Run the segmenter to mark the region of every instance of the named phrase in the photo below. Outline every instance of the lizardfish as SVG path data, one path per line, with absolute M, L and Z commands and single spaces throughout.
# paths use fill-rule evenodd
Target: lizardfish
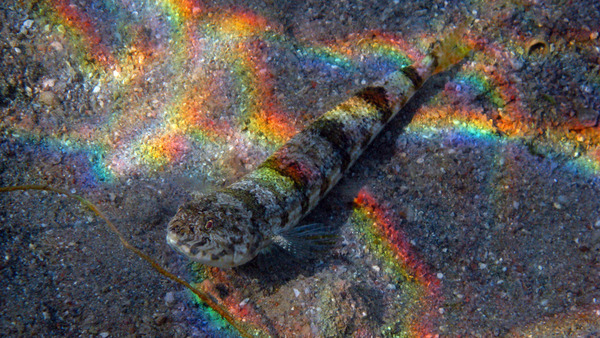
M 429 54 L 416 63 L 389 74 L 382 82 L 363 89 L 333 109 L 323 114 L 283 145 L 254 170 L 230 186 L 201 196 L 181 206 L 168 225 L 167 242 L 178 251 L 193 260 L 207 265 L 226 268 L 242 265 L 253 259 L 264 249 L 283 240 L 291 243 L 303 238 L 314 238 L 323 233 L 322 229 L 298 225 L 301 219 L 315 207 L 342 177 L 383 128 L 401 109 L 409 99 L 429 77 L 464 58 L 466 49 L 458 44 L 455 38 L 436 44 Z

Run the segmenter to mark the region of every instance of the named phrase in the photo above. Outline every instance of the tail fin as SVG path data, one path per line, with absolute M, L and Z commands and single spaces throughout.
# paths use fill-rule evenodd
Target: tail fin
M 434 74 L 438 73 L 457 63 L 463 59 L 472 49 L 464 40 L 464 35 L 465 27 L 460 26 L 455 29 L 443 40 L 435 43 L 431 52 L 437 59 L 437 65 L 433 73 Z

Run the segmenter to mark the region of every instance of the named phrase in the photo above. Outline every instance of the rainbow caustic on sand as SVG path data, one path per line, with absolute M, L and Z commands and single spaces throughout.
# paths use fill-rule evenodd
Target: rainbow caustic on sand
M 439 317 L 438 309 L 443 300 L 440 289 L 440 282 L 421 261 L 411 246 L 408 239 L 403 233 L 392 212 L 385 209 L 369 191 L 363 188 L 358 194 L 355 200 L 355 207 L 349 221 L 358 237 L 369 249 L 373 256 L 383 264 L 384 269 L 389 269 L 394 277 L 394 284 L 403 291 L 398 293 L 407 298 L 406 300 L 393 300 L 386 303 L 388 307 L 399 307 L 391 312 L 395 314 L 382 327 L 382 333 L 391 333 L 411 337 L 433 337 L 436 328 L 435 321 Z M 399 333 L 397 328 L 402 328 Z
M 82 72 L 92 91 L 95 118 L 60 129 L 41 131 L 27 123 L 16 123 L 10 127 L 24 141 L 32 140 L 44 147 L 73 156 L 86 157 L 91 163 L 89 167 L 95 182 L 121 177 L 135 173 L 146 173 L 180 165 L 193 159 L 199 176 L 220 175 L 226 161 L 242 148 L 265 155 L 284 143 L 304 125 L 298 121 L 307 120 L 306 112 L 293 114 L 282 109 L 274 89 L 277 79 L 273 78 L 265 49 L 297 54 L 299 61 L 318 69 L 336 69 L 346 76 L 358 73 L 363 66 L 395 68 L 409 64 L 412 57 L 421 56 L 400 38 L 384 33 L 351 36 L 346 42 L 314 46 L 294 43 L 263 18 L 249 11 L 225 9 L 216 13 L 210 12 L 194 1 L 157 1 L 153 3 L 119 2 L 105 2 L 98 8 L 86 8 L 66 0 L 49 0 L 44 2 L 44 16 L 52 25 L 50 44 L 64 39 L 79 62 L 73 66 Z M 139 19 L 144 12 L 147 17 L 157 17 L 165 20 Z M 114 34 L 119 34 L 121 44 L 115 44 Z M 240 147 L 234 151 L 229 147 L 236 141 Z M 113 32 L 107 22 L 114 22 L 117 31 Z
M 236 152 L 229 148 L 234 141 L 238 148 L 265 155 L 280 146 L 304 126 L 305 113 L 286 112 L 281 106 L 274 89 L 277 79 L 273 78 L 265 47 L 296 54 L 300 62 L 316 67 L 340 70 L 348 76 L 364 69 L 389 72 L 423 56 L 418 49 L 398 36 L 383 32 L 372 32 L 352 35 L 345 41 L 321 45 L 308 45 L 289 41 L 276 25 L 249 11 L 224 9 L 215 14 L 195 1 L 160 1 L 145 3 L 110 1 L 103 3 L 104 11 L 97 12 L 66 0 L 46 0 L 44 14 L 51 23 L 50 43 L 65 40 L 75 52 L 75 67 L 83 73 L 99 106 L 94 112 L 95 118 L 55 130 L 41 130 L 27 120 L 12 122 L 9 127 L 18 140 L 34 143 L 53 152 L 60 152 L 89 162 L 85 180 L 94 183 L 135 173 L 147 173 L 192 162 L 199 172 L 195 176 L 228 175 L 222 164 Z M 495 59 L 507 62 L 506 51 L 493 43 L 479 43 L 483 49 L 434 100 L 433 104 L 422 107 L 411 128 L 415 132 L 439 130 L 496 135 L 517 140 L 528 140 L 542 134 L 548 137 L 539 151 L 562 153 L 573 157 L 573 164 L 591 173 L 600 172 L 600 133 L 597 128 L 586 128 L 576 125 L 533 125 L 526 114 L 527 108 L 521 100 L 521 95 L 505 73 L 509 65 L 491 66 Z M 498 118 L 492 121 L 482 108 L 469 102 L 474 96 L 487 97 Z M 115 22 L 122 43 L 117 45 L 110 29 L 105 22 Z M 144 83 L 156 83 L 150 90 L 143 89 Z M 589 84 L 600 83 L 590 73 Z M 144 31 L 145 26 L 150 27 L 154 38 Z M 465 40 L 476 41 L 466 33 Z M 161 22 L 146 17 L 164 18 Z
M 304 126 L 305 114 L 284 111 L 276 93 L 276 83 L 265 47 L 296 54 L 300 62 L 316 68 L 337 69 L 347 78 L 363 69 L 374 69 L 384 74 L 403 67 L 424 56 L 413 43 L 385 31 L 351 35 L 346 41 L 311 45 L 290 41 L 276 24 L 249 11 L 222 8 L 218 11 L 206 8 L 194 0 L 163 0 L 147 2 L 104 1 L 101 15 L 70 0 L 46 0 L 43 14 L 44 23 L 50 22 L 50 38 L 67 43 L 74 52 L 72 66 L 83 73 L 84 80 L 100 103 L 93 113 L 99 117 L 54 130 L 43 130 L 26 121 L 17 121 L 8 125 L 16 140 L 50 152 L 62 153 L 78 164 L 78 174 L 85 183 L 99 184 L 103 181 L 139 173 L 147 174 L 185 164 L 189 167 L 204 168 L 195 177 L 231 175 L 221 158 L 245 150 L 266 155 L 292 138 Z M 574 168 L 596 176 L 600 171 L 600 129 L 569 125 L 534 125 L 527 116 L 528 108 L 507 70 L 512 47 L 477 41 L 481 48 L 433 100 L 421 106 L 405 133 L 417 137 L 427 137 L 432 134 L 447 134 L 470 137 L 475 142 L 518 142 L 545 135 L 540 152 L 564 154 L 571 158 Z M 389 243 L 377 249 L 376 254 L 400 276 L 411 275 L 416 284 L 415 299 L 436 299 L 436 284 L 407 251 L 403 237 L 390 231 L 374 205 L 362 194 L 352 218 L 356 226 L 369 234 L 362 240 L 372 244 L 379 236 Z M 275 188 L 301 194 L 287 210 L 288 220 L 279 222 L 280 226 L 290 223 L 312 207 L 311 196 L 316 191 L 327 190 L 331 183 L 322 181 L 319 190 L 312 186 L 297 189 L 310 168 L 289 168 L 290 179 Z M 238 306 L 244 299 L 232 292 L 225 304 L 239 321 L 261 322 L 260 317 L 249 308 Z M 256 181 L 283 178 L 277 171 L 281 163 L 270 161 L 251 177 Z M 409 332 L 429 332 L 427 326 L 412 319 L 403 324 Z M 229 281 L 218 269 L 210 269 L 210 280 L 205 279 L 206 290 L 213 290 L 209 280 Z M 357 105 L 371 112 L 380 108 L 363 100 Z M 109 23 L 113 23 L 122 39 L 115 39 Z M 590 74 L 590 82 L 598 87 L 600 77 Z M 432 34 L 419 39 L 433 42 L 437 38 Z M 474 45 L 475 39 L 467 32 L 465 40 Z M 153 38 L 144 33 L 144 27 L 150 27 Z M 154 84 L 153 90 L 144 90 L 146 83 Z

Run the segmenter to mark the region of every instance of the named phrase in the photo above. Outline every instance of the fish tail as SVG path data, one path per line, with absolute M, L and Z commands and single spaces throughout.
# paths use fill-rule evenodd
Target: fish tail
M 460 26 L 455 29 L 442 40 L 435 43 L 430 53 L 430 56 L 435 59 L 435 66 L 432 73 L 435 74 L 444 71 L 455 64 L 461 61 L 472 49 L 472 47 L 468 45 L 464 38 L 466 29 L 464 26 Z

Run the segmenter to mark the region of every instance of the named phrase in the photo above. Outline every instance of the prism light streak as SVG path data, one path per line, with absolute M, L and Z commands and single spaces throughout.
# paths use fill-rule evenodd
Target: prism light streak
M 356 206 L 350 220 L 354 227 L 356 232 L 366 244 L 372 254 L 383 263 L 385 267 L 391 269 L 396 276 L 396 282 L 400 289 L 409 295 L 409 310 L 406 314 L 406 318 L 395 318 L 394 320 L 401 322 L 405 330 L 402 334 L 412 337 L 420 337 L 433 336 L 433 328 L 429 320 L 436 318 L 436 305 L 441 303 L 440 284 L 438 279 L 429 272 L 427 267 L 418 259 L 407 238 L 394 220 L 389 211 L 382 207 L 373 195 L 363 188 L 359 192 L 354 202 Z M 396 327 L 396 322 L 385 324 L 390 327 Z M 394 331 L 392 334 L 401 334 Z
M 115 63 L 115 59 L 108 47 L 103 41 L 102 36 L 98 33 L 97 28 L 90 17 L 76 5 L 72 4 L 70 0 L 48 0 L 50 6 L 54 9 L 54 13 L 58 16 L 59 21 L 61 21 L 77 35 L 81 36 L 82 42 L 86 45 L 86 49 L 93 59 L 104 67 L 112 67 Z
M 259 147 L 272 148 L 286 141 L 299 127 L 290 113 L 282 111 L 274 92 L 274 80 L 260 47 L 264 44 L 299 55 L 300 63 L 314 63 L 325 69 L 342 69 L 345 77 L 364 68 L 384 72 L 385 68 L 405 65 L 422 56 L 415 44 L 386 32 L 370 32 L 351 35 L 346 40 L 317 44 L 297 44 L 289 40 L 264 18 L 247 11 L 224 8 L 217 13 L 210 12 L 196 0 L 156 0 L 156 16 L 165 19 L 170 24 L 168 49 L 162 51 L 137 39 L 125 44 L 118 53 L 105 43 L 111 39 L 101 35 L 102 22 L 93 20 L 82 8 L 67 0 L 49 0 L 45 3 L 51 8 L 57 22 L 65 26 L 70 43 L 82 52 L 74 57 L 78 67 L 91 74 L 99 69 L 106 73 L 103 81 L 120 83 L 110 94 L 125 97 L 144 94 L 135 91 L 133 85 L 152 70 L 154 60 L 164 58 L 174 71 L 181 70 L 189 63 L 218 59 L 233 70 L 234 91 L 241 102 L 234 102 L 232 119 L 219 119 L 211 116 L 205 107 L 209 94 L 222 85 L 221 79 L 205 85 L 182 85 L 168 78 L 165 87 L 177 88 L 165 97 L 161 96 L 158 117 L 147 117 L 136 112 L 137 100 L 124 100 L 124 105 L 114 110 L 108 126 L 103 130 L 93 123 L 85 123 L 68 133 L 45 133 L 26 123 L 11 127 L 17 140 L 82 161 L 89 161 L 90 166 L 79 166 L 82 184 L 96 184 L 114 177 L 125 177 L 136 170 L 145 173 L 182 163 L 192 148 L 212 145 L 225 146 L 241 134 L 248 133 Z M 433 133 L 449 132 L 459 136 L 472 137 L 477 142 L 524 141 L 543 134 L 546 139 L 540 149 L 546 154 L 556 153 L 571 156 L 573 166 L 591 175 L 600 174 L 600 130 L 597 126 L 586 127 L 570 124 L 556 127 L 549 124 L 533 125 L 527 117 L 528 109 L 520 98 L 524 95 L 510 79 L 506 55 L 513 47 L 500 46 L 491 41 L 485 41 L 480 50 L 464 66 L 443 92 L 421 108 L 407 129 L 407 133 L 424 138 Z M 378 217 L 376 204 L 363 193 L 353 219 L 372 233 L 369 240 L 373 242 L 381 238 L 391 244 L 377 254 L 401 276 L 424 276 L 415 287 L 416 300 L 426 287 L 428 274 L 410 263 L 410 250 L 402 237 L 387 229 L 393 227 Z M 407 332 L 431 332 L 422 328 L 416 319 L 407 324 Z M 600 74 L 586 74 L 593 90 L 599 90 Z M 248 314 L 233 307 L 243 301 L 234 297 L 228 300 L 233 310 L 238 311 L 240 320 L 245 320 Z M 484 107 L 473 103 L 475 97 L 484 99 L 489 105 Z M 572 33 L 584 40 L 586 36 L 583 31 Z M 437 36 L 430 35 L 422 37 L 432 42 Z M 211 279 L 219 280 L 219 275 L 211 275 Z
M 242 292 L 237 288 L 228 275 L 228 273 L 218 268 L 209 267 L 194 263 L 192 268 L 198 282 L 194 285 L 219 301 L 223 307 L 236 322 L 236 326 L 238 326 L 254 336 L 260 336 L 264 337 L 273 335 L 274 329 L 264 316 L 261 315 L 253 301 L 242 296 Z M 209 311 L 208 317 L 216 327 L 227 327 L 233 330 L 219 315 L 207 308 Z M 229 288 L 227 294 L 223 296 L 223 292 L 219 290 L 219 286 L 222 290 L 223 287 Z M 196 301 L 200 303 L 199 299 L 195 297 Z
M 198 139 L 213 141 L 217 139 L 229 139 L 246 128 L 251 140 L 258 146 L 271 151 L 295 134 L 301 128 L 293 121 L 301 116 L 291 118 L 289 113 L 283 112 L 274 92 L 273 85 L 277 80 L 272 77 L 269 64 L 260 48 L 267 44 L 276 49 L 292 50 L 305 60 L 321 60 L 322 67 L 346 69 L 346 74 L 359 71 L 359 65 L 371 62 L 378 67 L 411 63 L 403 50 L 409 45 L 404 39 L 382 32 L 369 32 L 351 36 L 347 40 L 323 45 L 296 45 L 280 33 L 265 19 L 249 11 L 227 9 L 214 15 L 196 1 L 155 1 L 156 8 L 170 25 L 168 49 L 152 43 L 142 34 L 138 23 L 122 21 L 128 16 L 119 14 L 127 9 L 132 13 L 140 9 L 134 2 L 108 2 L 103 6 L 111 6 L 109 13 L 127 36 L 117 56 L 105 42 L 113 39 L 100 35 L 109 31 L 101 21 L 95 22 L 83 8 L 67 0 L 48 1 L 47 4 L 57 23 L 66 26 L 71 36 L 80 36 L 82 40 L 72 39 L 73 48 L 84 52 L 79 56 L 87 74 L 101 74 L 97 86 L 101 92 L 110 88 L 113 97 L 126 97 L 116 110 L 112 105 L 105 107 L 110 116 L 102 127 L 88 123 L 81 124 L 81 130 L 72 130 L 61 136 L 50 134 L 41 137 L 57 140 L 67 152 L 71 144 L 85 144 L 89 147 L 102 149 L 103 157 L 92 156 L 97 162 L 92 165 L 103 170 L 103 176 L 120 177 L 131 171 L 146 172 L 174 165 L 185 160 L 185 156 Z M 137 87 L 155 69 L 158 61 L 168 57 L 174 72 L 185 72 L 189 65 L 203 59 L 220 59 L 234 70 L 234 82 L 238 84 L 239 105 L 234 107 L 238 122 L 221 129 L 222 121 L 206 119 L 199 126 L 181 127 L 181 118 L 173 127 L 171 115 L 175 115 L 187 88 L 185 84 L 173 83 L 184 79 L 176 77 L 164 78 L 172 84 L 174 90 L 157 100 L 166 113 L 154 112 L 150 115 L 135 108 L 144 93 Z M 218 80 L 200 89 L 199 96 L 203 97 L 223 84 Z M 38 136 L 34 130 L 17 127 L 20 133 Z M 90 62 L 84 62 L 85 54 L 100 53 Z M 227 133 L 219 137 L 208 129 L 216 125 L 215 130 Z M 204 130 L 210 137 L 204 138 Z
M 284 142 L 299 129 L 297 125 L 290 123 L 289 113 L 282 112 L 273 92 L 268 63 L 264 63 L 259 46 L 263 42 L 279 48 L 290 49 L 298 46 L 289 43 L 267 20 L 248 11 L 228 10 L 213 15 L 197 1 L 187 0 L 165 0 L 155 2 L 173 27 L 172 47 L 176 50 L 188 50 L 187 58 L 199 57 L 198 52 L 202 53 L 202 45 L 197 42 L 200 37 L 208 38 L 217 49 L 226 48 L 218 54 L 235 69 L 240 88 L 247 88 L 236 113 L 241 121 L 248 119 L 252 138 L 264 147 L 262 141 L 267 140 L 267 148 L 271 149 Z M 542 126 L 542 131 L 528 123 L 518 93 L 500 68 L 486 65 L 486 59 L 501 59 L 505 53 L 501 47 L 487 41 L 482 44 L 484 58 L 480 58 L 454 80 L 458 87 L 462 86 L 476 96 L 483 95 L 495 106 L 502 118 L 494 121 L 496 131 L 510 137 L 528 137 L 536 133 L 545 132 L 552 140 L 549 148 L 554 151 L 572 153 L 577 157 L 576 162 L 590 172 L 598 172 L 600 160 L 600 140 L 598 128 L 586 128 L 580 129 L 576 126 L 568 126 L 558 129 L 551 126 Z M 298 52 L 301 60 L 321 60 L 323 67 L 341 67 L 351 72 L 357 71 L 357 66 L 375 61 L 376 67 L 382 66 L 381 62 L 401 66 L 420 56 L 419 50 L 401 38 L 385 32 L 367 32 L 350 36 L 347 40 L 323 45 L 300 45 Z M 100 53 L 94 60 L 106 68 L 120 69 L 122 78 L 140 77 L 144 73 L 131 74 L 151 62 L 149 46 L 139 45 L 125 46 L 131 56 L 127 58 L 120 57 L 118 62 L 103 42 L 95 23 L 78 7 L 66 0 L 48 1 L 62 22 L 87 41 L 87 51 Z M 161 167 L 182 160 L 182 156 L 159 155 L 160 151 L 168 152 L 186 147 L 156 146 L 157 142 L 142 135 L 133 138 L 121 136 L 132 132 L 119 132 L 121 141 L 104 142 L 105 145 L 147 140 L 150 144 L 137 148 L 150 153 L 141 156 L 141 160 L 121 158 L 126 161 L 150 166 L 147 170 L 157 166 Z M 165 142 L 174 139 L 163 135 L 171 133 L 158 130 L 150 132 Z M 474 117 L 468 107 L 459 109 L 470 115 L 460 123 L 470 123 L 469 118 Z M 181 64 L 185 55 L 176 52 L 174 65 Z M 95 134 L 92 143 L 111 136 Z M 109 145 L 106 158 L 111 158 L 111 152 L 128 153 L 117 149 L 111 150 Z M 584 153 L 572 151 L 581 143 Z M 156 163 L 142 159 L 163 157 Z M 228 57 L 227 52 L 233 46 L 236 53 Z M 100 47 L 91 50 L 90 43 Z M 192 22 L 202 22 L 198 26 Z M 182 134 L 185 139 L 190 135 Z M 125 92 L 130 90 L 123 86 Z

